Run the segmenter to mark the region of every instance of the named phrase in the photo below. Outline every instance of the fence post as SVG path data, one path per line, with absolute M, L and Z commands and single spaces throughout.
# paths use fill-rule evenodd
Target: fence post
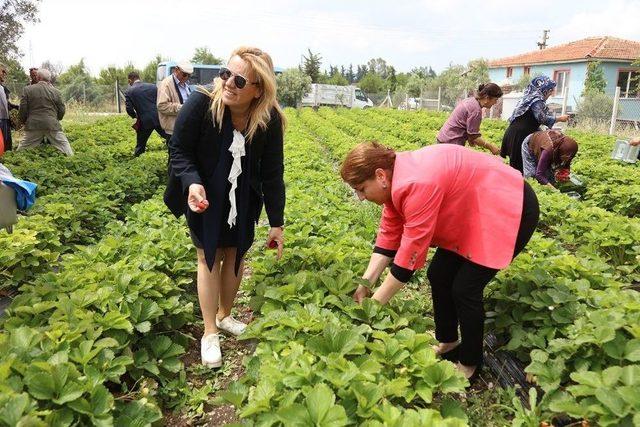
M 117 111 L 120 115 L 121 111 L 122 113 L 121 109 L 120 90 L 119 86 L 119 82 L 116 78 L 115 85 L 116 103 L 117 107 Z
M 437 111 L 440 112 L 441 110 L 441 87 L 438 87 L 438 92 L 437 107 Z
M 87 105 L 86 104 L 86 86 L 87 85 L 83 84 L 83 104 Z
M 565 84 L 565 86 L 563 89 L 563 97 L 562 106 L 561 115 L 565 115 L 566 113 L 568 98 L 568 88 Z
M 615 130 L 615 126 L 617 117 L 618 106 L 620 94 L 620 87 L 616 87 L 612 113 L 610 127 L 609 131 L 609 135 L 613 135 Z
M 423 109 L 423 89 L 421 86 L 420 91 L 420 99 L 418 108 L 421 110 Z

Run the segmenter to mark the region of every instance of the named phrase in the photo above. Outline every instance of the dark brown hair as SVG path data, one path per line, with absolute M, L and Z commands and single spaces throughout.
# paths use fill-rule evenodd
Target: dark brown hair
M 374 178 L 376 169 L 381 169 L 393 172 L 396 155 L 394 150 L 384 146 L 376 141 L 367 141 L 359 144 L 348 153 L 343 162 L 340 171 L 340 175 L 345 182 L 352 186 L 358 185 L 370 179 Z
M 485 84 L 480 84 L 477 91 L 476 98 L 499 98 L 503 96 L 503 93 L 501 89 L 497 84 L 493 83 L 489 83 Z

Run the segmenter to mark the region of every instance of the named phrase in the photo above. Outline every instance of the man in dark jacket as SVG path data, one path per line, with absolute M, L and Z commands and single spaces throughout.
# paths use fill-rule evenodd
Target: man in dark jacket
M 146 151 L 146 144 L 154 129 L 165 141 L 169 137 L 160 126 L 156 104 L 157 96 L 157 88 L 155 84 L 141 82 L 138 72 L 132 71 L 128 76 L 128 80 L 130 87 L 125 93 L 126 111 L 130 117 L 137 119 L 135 123 L 132 127 L 136 130 L 137 136 L 137 142 L 134 154 L 137 157 Z

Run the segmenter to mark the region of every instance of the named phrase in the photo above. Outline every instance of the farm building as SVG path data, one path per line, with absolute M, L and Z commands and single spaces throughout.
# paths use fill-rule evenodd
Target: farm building
M 640 42 L 606 36 L 602 37 L 592 37 L 522 54 L 489 61 L 489 75 L 491 80 L 502 86 L 515 84 L 526 74 L 533 76 L 542 74 L 551 77 L 557 82 L 556 95 L 552 101 L 557 101 L 566 86 L 568 90 L 568 110 L 575 110 L 583 91 L 589 62 L 599 61 L 606 81 L 605 93 L 614 96 L 616 86 L 620 86 L 620 119 L 639 121 L 640 117 L 631 117 L 640 113 L 640 89 L 639 85 L 640 67 L 636 61 L 640 58 Z

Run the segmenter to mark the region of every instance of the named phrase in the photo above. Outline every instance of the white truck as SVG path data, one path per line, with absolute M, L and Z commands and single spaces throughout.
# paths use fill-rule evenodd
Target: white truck
M 346 86 L 323 84 L 312 84 L 311 91 L 304 96 L 300 103 L 300 107 L 339 106 L 361 109 L 373 107 L 373 103 L 360 88 L 353 86 Z

